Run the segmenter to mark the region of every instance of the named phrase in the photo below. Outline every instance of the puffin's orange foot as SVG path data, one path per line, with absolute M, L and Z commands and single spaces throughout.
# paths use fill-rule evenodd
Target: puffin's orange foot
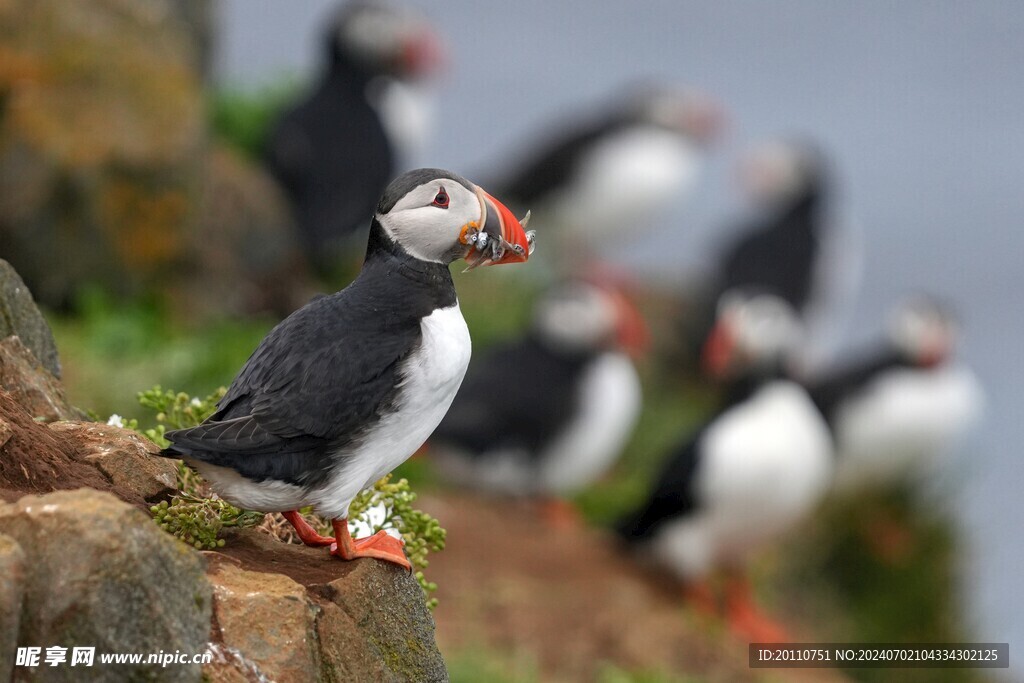
M 557 498 L 550 498 L 541 502 L 541 515 L 551 528 L 563 530 L 577 530 L 583 527 L 582 517 L 574 505 L 568 501 Z
M 300 540 L 305 544 L 309 546 L 318 547 L 329 546 L 335 542 L 335 538 L 323 536 L 316 531 L 297 510 L 281 512 L 282 516 L 293 526 Z
M 345 560 L 350 560 L 365 557 L 391 562 L 412 571 L 412 567 L 403 550 L 404 542 L 391 536 L 384 531 L 380 531 L 370 537 L 362 539 L 352 539 L 349 533 L 346 520 L 333 520 L 336 538 L 341 542 L 333 542 L 330 547 L 331 554 Z
M 744 576 L 738 575 L 730 578 L 727 588 L 726 603 L 726 619 L 734 635 L 751 642 L 774 643 L 790 642 L 790 638 L 782 626 L 762 612 L 755 602 L 749 582 Z
M 771 643 L 778 643 L 789 642 L 790 638 L 783 627 L 777 622 L 763 613 L 753 602 L 748 594 L 739 599 L 730 595 L 726 611 L 726 619 L 733 634 L 750 642 Z

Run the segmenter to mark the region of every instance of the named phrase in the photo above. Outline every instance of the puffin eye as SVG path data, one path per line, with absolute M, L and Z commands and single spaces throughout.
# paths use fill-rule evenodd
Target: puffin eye
M 442 186 L 439 190 L 432 203 L 432 205 L 441 208 L 447 209 L 449 205 L 449 196 Z

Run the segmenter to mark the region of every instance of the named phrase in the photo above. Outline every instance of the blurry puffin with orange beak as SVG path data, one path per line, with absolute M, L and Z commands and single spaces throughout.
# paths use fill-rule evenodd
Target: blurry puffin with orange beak
M 575 509 L 559 497 L 581 490 L 607 472 L 617 459 L 635 428 L 642 402 L 641 383 L 632 359 L 646 350 L 647 329 L 643 319 L 620 284 L 595 273 L 562 283 L 545 293 L 536 305 L 530 330 L 524 336 L 497 347 L 474 364 L 452 407 L 428 443 L 430 455 L 444 476 L 455 483 L 508 495 L 541 498 L 549 521 L 559 526 L 576 522 Z
M 350 501 L 417 450 L 445 415 L 460 386 L 470 360 L 470 340 L 448 265 L 464 257 L 471 266 L 525 262 L 533 249 L 533 237 L 503 204 L 469 181 L 447 171 L 427 168 L 408 172 L 390 183 L 379 202 L 371 222 L 364 266 L 356 279 L 342 291 L 315 299 L 276 326 L 251 355 L 210 418 L 199 426 L 165 434 L 171 444 L 162 455 L 181 459 L 198 471 L 221 497 L 245 509 L 283 513 L 306 545 L 331 546 L 331 553 L 344 560 L 371 556 L 410 568 L 400 541 L 382 532 L 368 538 L 352 540 L 347 520 Z M 296 510 L 309 505 L 333 521 L 334 538 L 320 536 Z
M 907 483 L 915 484 L 942 468 L 946 458 L 977 422 L 984 407 L 984 391 L 972 370 L 955 356 L 961 331 L 957 320 L 945 305 L 931 297 L 918 295 L 903 301 L 891 311 L 887 338 L 873 349 L 854 356 L 806 382 L 808 389 L 832 428 L 837 448 L 837 489 L 847 494 Z
M 344 3 L 328 23 L 325 36 L 326 60 L 323 74 L 306 96 L 285 112 L 273 126 L 265 152 L 267 166 L 288 196 L 307 257 L 318 269 L 329 272 L 337 266 L 338 255 L 360 246 L 365 236 L 366 220 L 389 181 L 403 169 L 430 132 L 430 102 L 423 84 L 444 66 L 443 44 L 432 26 L 412 8 L 377 0 L 354 0 Z
M 685 583 L 688 598 L 700 611 L 719 614 L 718 598 L 708 581 L 714 570 L 724 570 L 726 578 L 724 614 L 736 634 L 764 643 L 784 640 L 783 630 L 756 608 L 742 568 L 749 553 L 785 532 L 811 512 L 830 488 L 833 465 L 832 443 L 826 421 L 802 386 L 787 377 L 784 363 L 802 334 L 797 313 L 782 299 L 774 295 L 729 291 L 721 299 L 715 324 L 702 350 L 707 372 L 724 380 L 729 387 L 726 404 L 692 436 L 687 438 L 669 455 L 648 499 L 617 526 L 617 531 L 639 557 L 665 568 Z
M 693 191 L 708 149 L 724 127 L 725 115 L 719 104 L 704 93 L 659 85 L 641 85 L 617 92 L 614 100 L 554 126 L 516 166 L 504 168 L 494 184 L 514 209 L 530 208 L 555 237 L 564 266 L 580 263 L 580 250 L 597 245 L 634 240 L 644 231 L 655 227 L 661 213 Z

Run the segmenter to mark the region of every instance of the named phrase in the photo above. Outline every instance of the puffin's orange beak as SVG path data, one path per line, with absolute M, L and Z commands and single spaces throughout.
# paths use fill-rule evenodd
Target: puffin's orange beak
M 725 321 L 719 321 L 709 334 L 703 346 L 701 356 L 701 365 L 705 373 L 712 377 L 719 378 L 723 377 L 726 373 L 730 364 L 733 353 L 734 341 L 728 325 Z
M 447 64 L 447 56 L 443 43 L 432 30 L 425 26 L 420 26 L 408 36 L 401 46 L 399 60 L 402 71 L 414 77 L 425 77 L 443 71 Z
M 466 259 L 469 264 L 468 270 L 483 265 L 492 265 L 523 262 L 527 261 L 534 248 L 534 237 L 532 231 L 528 233 L 524 228 L 530 214 L 528 213 L 522 224 L 507 207 L 482 189 L 476 188 L 482 208 L 480 225 L 470 224 L 464 227 L 461 239 L 469 248 Z

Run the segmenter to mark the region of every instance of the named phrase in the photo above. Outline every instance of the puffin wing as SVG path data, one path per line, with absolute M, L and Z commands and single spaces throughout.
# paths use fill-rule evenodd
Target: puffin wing
M 174 450 L 216 463 L 219 453 L 233 460 L 233 456 L 304 452 L 319 445 L 343 446 L 370 425 L 398 392 L 399 365 L 416 343 L 420 328 L 417 320 L 384 320 L 373 301 L 358 307 L 351 304 L 344 292 L 316 299 L 272 330 L 249 359 L 218 406 L 218 411 L 206 422 L 194 428 L 166 433 Z
M 503 196 L 508 196 L 524 207 L 541 201 L 551 189 L 565 186 L 572 180 L 588 151 L 602 136 L 614 130 L 618 122 L 595 124 L 585 124 L 563 132 L 561 137 L 551 138 L 502 182 L 497 182 Z

